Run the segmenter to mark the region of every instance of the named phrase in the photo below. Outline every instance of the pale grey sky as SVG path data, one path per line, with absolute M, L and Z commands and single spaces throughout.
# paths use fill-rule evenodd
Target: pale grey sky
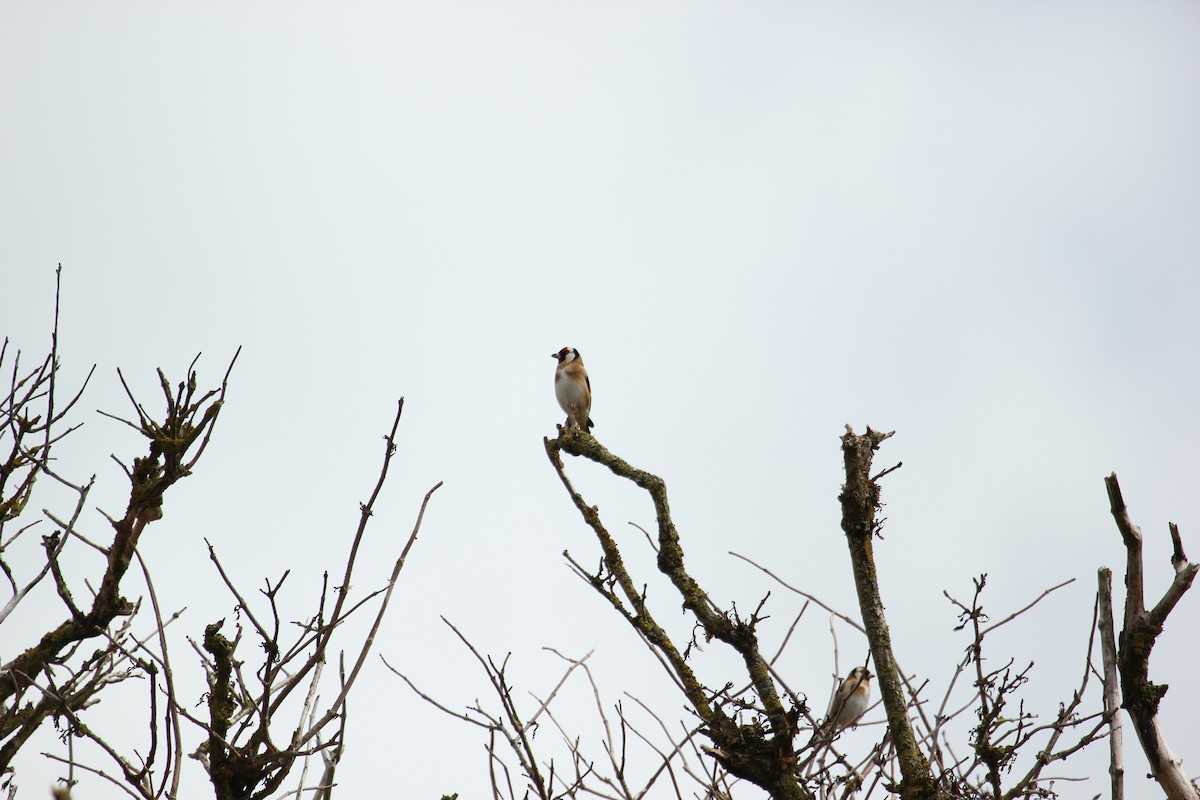
M 551 390 L 554 350 L 578 346 L 591 372 L 597 438 L 629 460 L 666 478 L 691 568 L 717 601 L 752 608 L 771 585 L 726 552 L 736 549 L 848 613 L 856 608 L 837 506 L 843 424 L 898 430 L 878 458 L 905 463 L 884 485 L 888 528 L 876 552 L 901 663 L 940 686 L 965 647 L 942 589 L 966 598 L 973 574 L 989 572 L 988 608 L 1007 614 L 1053 583 L 1078 578 L 995 644 L 1037 662 L 1029 700 L 1049 715 L 1078 682 L 1099 565 L 1124 566 L 1101 477 L 1115 469 L 1146 537 L 1151 595 L 1169 581 L 1167 520 L 1179 523 L 1193 560 L 1200 554 L 1196 343 L 1200 334 L 1200 10 L 1188 3 L 544 3 L 27 4 L 0 6 L 0 268 L 4 270 L 3 334 L 31 355 L 45 350 L 51 318 L 54 264 L 64 264 L 62 351 L 68 377 L 98 364 L 85 427 L 59 455 L 77 478 L 97 472 L 99 504 L 119 508 L 124 480 L 106 455 L 140 453 L 141 445 L 89 409 L 123 410 L 117 366 L 152 403 L 156 365 L 178 377 L 199 350 L 201 379 L 217 381 L 237 346 L 244 346 L 213 446 L 144 542 L 167 608 L 188 607 L 176 634 L 194 636 L 233 607 L 205 559 L 206 536 L 247 588 L 290 569 L 295 618 L 325 569 L 337 568 L 377 468 L 378 448 L 398 395 L 407 397 L 399 456 L 367 546 L 375 565 L 358 588 L 383 582 L 426 489 L 443 479 L 377 650 L 450 706 L 489 696 L 482 674 L 437 618 L 444 613 L 488 653 L 512 653 L 511 677 L 525 690 L 548 693 L 560 669 L 544 645 L 578 656 L 595 647 L 594 668 L 610 703 L 627 689 L 672 715 L 683 706 L 644 647 L 563 564 L 563 549 L 590 564 L 599 554 L 545 459 L 541 440 L 562 419 Z M 482 736 L 428 708 L 373 660 L 351 710 L 349 751 L 339 775 L 346 798 L 392 785 L 406 797 L 481 796 L 487 786 Z M 1200 754 L 1186 738 L 1200 710 L 1200 688 L 1185 682 L 1199 656 L 1200 599 L 1189 595 L 1168 623 L 1151 674 L 1171 686 L 1162 721 L 1195 775 Z M 571 462 L 579 486 L 623 539 L 639 569 L 653 565 L 630 521 L 653 525 L 649 502 L 602 471 Z M 810 612 L 781 664 L 823 708 L 831 662 L 827 618 Z M 1068 798 L 1106 792 L 1102 747 L 1067 770 L 1093 780 L 1060 788 Z M 582 682 L 564 695 L 564 714 L 586 740 L 599 735 Z M 31 754 L 18 766 L 23 798 L 62 771 Z M 800 604 L 776 590 L 764 639 L 777 643 Z M 730 660 L 709 647 L 699 669 L 722 682 Z M 1130 736 L 1131 796 L 1150 795 Z M 643 572 L 668 619 L 677 601 Z M 205 793 L 198 765 L 188 762 L 195 796 Z

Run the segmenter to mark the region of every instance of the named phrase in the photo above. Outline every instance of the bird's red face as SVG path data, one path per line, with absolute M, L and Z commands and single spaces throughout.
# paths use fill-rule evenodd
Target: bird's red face
M 552 355 L 560 364 L 567 363 L 576 360 L 579 356 L 578 352 L 575 348 L 569 347 L 564 347 L 559 351 Z

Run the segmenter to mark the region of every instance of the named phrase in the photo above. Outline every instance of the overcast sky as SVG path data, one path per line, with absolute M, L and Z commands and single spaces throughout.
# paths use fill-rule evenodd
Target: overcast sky
M 898 655 L 905 668 L 943 687 L 966 644 L 943 590 L 967 600 L 973 575 L 990 574 L 985 604 L 998 619 L 1065 579 L 1077 579 L 996 638 L 994 661 L 1037 659 L 1028 702 L 1050 716 L 1079 682 L 1100 565 L 1123 572 L 1124 554 L 1101 479 L 1115 469 L 1147 541 L 1149 597 L 1156 600 L 1171 578 L 1167 521 L 1178 522 L 1193 560 L 1200 556 L 1197 346 L 1200 322 L 1200 7 L 1187 3 L 687 3 L 8 3 L 0 7 L 0 330 L 32 358 L 47 350 L 57 262 L 64 266 L 60 353 L 68 380 L 99 368 L 60 468 L 81 480 L 96 472 L 98 505 L 119 514 L 127 487 L 110 451 L 129 461 L 143 445 L 92 409 L 125 412 L 116 369 L 156 408 L 154 367 L 178 379 L 198 351 L 201 383 L 217 384 L 237 347 L 243 347 L 211 449 L 142 540 L 166 608 L 183 608 L 174 659 L 195 660 L 184 640 L 234 606 L 206 559 L 205 536 L 248 592 L 290 570 L 290 617 L 307 616 L 323 570 L 339 570 L 398 398 L 406 397 L 398 458 L 370 531 L 360 590 L 382 585 L 428 488 L 442 479 L 376 650 L 450 707 L 490 698 L 484 675 L 438 617 L 445 614 L 487 654 L 512 653 L 509 676 L 524 691 L 547 694 L 562 668 L 547 646 L 577 657 L 594 648 L 593 669 L 609 704 L 627 689 L 674 719 L 684 704 L 635 635 L 565 567 L 562 550 L 591 565 L 600 554 L 546 460 L 541 441 L 563 417 L 552 396 L 553 352 L 568 344 L 582 351 L 593 383 L 595 435 L 618 455 L 665 478 L 691 570 L 718 603 L 749 609 L 773 589 L 762 637 L 774 649 L 802 604 L 728 552 L 739 551 L 837 608 L 858 616 L 837 505 L 843 425 L 898 431 L 878 460 L 905 465 L 885 480 L 887 529 L 875 552 Z M 487 785 L 482 733 L 438 714 L 372 659 L 353 698 L 340 795 L 359 798 L 383 785 L 406 797 L 483 796 Z M 1172 685 L 1161 710 L 1165 732 L 1196 775 L 1200 594 L 1182 601 L 1153 655 L 1152 678 Z M 663 619 L 687 637 L 676 596 L 653 579 L 649 548 L 628 522 L 654 526 L 649 500 L 602 470 L 571 460 L 567 468 L 619 537 Z M 780 663 L 791 684 L 823 708 L 833 667 L 828 617 L 810 610 Z M 575 679 L 563 693 L 561 719 L 594 747 L 600 732 L 586 685 Z M 1068 798 L 1108 792 L 1104 746 L 1055 774 L 1090 775 L 1088 783 L 1058 786 Z M 22 797 L 37 798 L 60 769 L 27 750 L 17 764 Z M 694 657 L 713 684 L 742 678 L 713 645 Z M 1153 795 L 1133 736 L 1126 739 L 1132 797 Z M 865 643 L 839 628 L 843 665 L 865 653 Z M 198 764 L 187 762 L 191 797 L 207 793 Z M 867 749 L 877 728 L 856 731 L 846 746 Z M 91 513 L 87 530 L 103 537 L 104 518 Z

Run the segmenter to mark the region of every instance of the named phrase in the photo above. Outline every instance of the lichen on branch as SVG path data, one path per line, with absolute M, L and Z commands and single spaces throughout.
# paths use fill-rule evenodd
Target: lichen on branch
M 939 790 L 931 772 L 929 762 L 919 747 L 909 716 L 900 673 L 893 654 L 890 633 L 879 588 L 873 552 L 874 539 L 880 528 L 877 512 L 881 508 L 879 478 L 891 470 L 886 470 L 875 477 L 871 474 L 873 458 L 880 445 L 894 434 L 878 432 L 868 427 L 865 434 L 859 435 L 848 425 L 842 443 L 846 481 L 839 498 L 842 509 L 842 526 L 848 545 L 860 609 L 886 711 L 890 736 L 895 746 L 902 776 L 899 795 L 906 800 L 937 798 Z

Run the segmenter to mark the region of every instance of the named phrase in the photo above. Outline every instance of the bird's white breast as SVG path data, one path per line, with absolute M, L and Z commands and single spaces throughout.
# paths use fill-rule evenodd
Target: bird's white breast
M 556 373 L 555 382 L 556 397 L 560 406 L 565 412 L 569 412 L 572 405 L 579 409 L 586 401 L 586 390 L 584 385 L 580 382 L 571 378 L 565 371 L 560 370 Z

